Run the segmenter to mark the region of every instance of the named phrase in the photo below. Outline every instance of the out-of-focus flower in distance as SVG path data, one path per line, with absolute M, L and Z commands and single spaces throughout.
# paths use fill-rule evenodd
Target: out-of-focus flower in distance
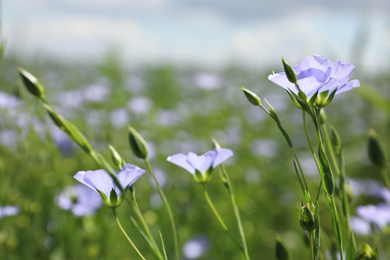
M 375 205 L 370 205 L 358 206 L 356 210 L 357 214 L 363 219 L 372 223 L 380 227 L 381 228 L 383 228 L 389 224 L 390 224 L 390 206 L 386 204 L 382 203 L 381 204 Z
M 110 121 L 112 126 L 116 128 L 119 128 L 124 126 L 128 124 L 130 119 L 128 111 L 125 109 L 117 109 L 113 111 L 112 112 L 110 115 Z
M 325 57 L 318 55 L 307 56 L 299 65 L 292 66 L 297 75 L 298 79 L 298 84 L 302 92 L 304 92 L 308 98 L 312 97 L 316 92 L 321 93 L 327 91 L 331 93 L 336 89 L 336 95 L 360 86 L 360 82 L 357 80 L 353 80 L 349 81 L 349 79 L 355 67 L 355 66 L 347 62 L 337 61 L 332 63 Z M 296 86 L 288 80 L 285 72 L 269 75 L 268 79 L 274 83 L 293 93 L 298 94 L 298 90 Z
M 51 127 L 51 135 L 55 143 L 59 149 L 61 151 L 62 155 L 67 156 L 71 155 L 73 152 L 73 142 L 71 139 L 71 138 L 58 128 L 53 125 L 53 127 Z
M 349 178 L 348 181 L 350 183 L 354 196 L 358 196 L 363 195 L 373 196 L 381 199 L 385 202 L 390 203 L 390 192 L 385 186 L 380 184 L 378 181 L 370 179 L 353 179 Z
M 121 190 L 116 184 L 113 179 L 106 170 L 101 169 L 93 171 L 80 171 L 73 177 L 77 180 L 100 194 L 103 200 L 106 205 L 112 208 L 116 208 L 122 203 L 126 189 L 132 185 L 138 178 L 142 176 L 145 171 L 137 166 L 130 164 L 125 164 L 121 170 L 116 176 L 123 189 L 123 193 Z
M 6 108 L 4 109 L 10 108 L 14 108 L 20 105 L 21 103 L 20 99 L 12 95 L 10 95 L 4 92 L 0 92 L 0 108 Z
M 183 168 L 189 172 L 194 175 L 196 181 L 203 183 L 207 182 L 210 179 L 212 170 L 220 164 L 229 158 L 234 154 L 232 150 L 224 148 L 218 149 L 220 150 L 214 149 L 207 152 L 203 155 L 199 156 L 191 152 L 187 155 L 181 154 L 176 154 L 168 157 L 167 160 L 172 163 L 177 165 Z
M 20 208 L 16 206 L 10 205 L 12 206 L 0 206 L 0 219 L 5 218 L 3 217 L 11 216 L 19 214 L 20 210 Z
M 108 87 L 101 85 L 93 84 L 86 87 L 85 88 L 83 92 L 85 100 L 91 102 L 95 102 L 97 103 L 106 101 L 107 98 L 110 93 L 110 91 Z
M 129 101 L 127 105 L 131 112 L 135 113 L 136 114 L 145 114 L 149 112 L 152 107 L 152 102 L 149 98 L 145 97 L 134 97 Z
M 363 219 L 358 217 L 352 216 L 350 219 L 350 224 L 353 231 L 357 234 L 367 236 L 371 234 L 372 230 L 371 231 L 371 226 L 369 222 Z
M 60 191 L 58 195 L 56 196 L 55 200 L 58 206 L 65 210 L 70 211 L 77 217 L 93 215 L 103 204 L 103 202 L 98 194 L 89 188 L 84 185 L 80 184 L 75 184 L 77 185 L 67 187 Z
M 198 73 L 196 74 L 195 74 L 193 79 L 194 85 L 200 88 L 209 90 L 216 89 L 220 88 L 222 86 L 222 82 L 221 78 L 217 74 L 207 73 Z
M 186 259 L 197 259 L 203 256 L 209 251 L 210 245 L 209 239 L 205 236 L 199 235 L 194 237 L 187 241 L 183 247 L 183 253 Z

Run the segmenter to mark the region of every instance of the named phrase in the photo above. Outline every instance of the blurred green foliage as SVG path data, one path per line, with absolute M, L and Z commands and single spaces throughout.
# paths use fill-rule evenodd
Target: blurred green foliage
M 0 259 L 137 259 L 137 255 L 128 245 L 116 225 L 110 209 L 103 207 L 94 216 L 78 218 L 56 205 L 55 198 L 60 190 L 76 183 L 72 176 L 80 170 L 93 170 L 98 167 L 91 158 L 74 145 L 69 153 L 60 150 L 52 136 L 53 124 L 39 103 L 26 92 L 17 76 L 16 65 L 20 65 L 38 77 L 45 87 L 48 98 L 64 117 L 76 125 L 102 154 L 109 158 L 108 144 L 112 144 L 127 162 L 146 168 L 142 161 L 135 158 L 129 150 L 125 126 L 130 123 L 142 134 L 149 144 L 153 155 L 150 161 L 154 167 L 166 174 L 164 189 L 176 218 L 181 246 L 195 235 L 206 235 L 210 241 L 210 250 L 200 259 L 242 259 L 239 252 L 220 227 L 205 202 L 200 185 L 184 170 L 167 162 L 166 158 L 172 154 L 193 152 L 201 154 L 212 148 L 211 138 L 215 138 L 224 146 L 233 150 L 236 155 L 225 164 L 234 186 L 252 259 L 275 259 L 275 237 L 280 236 L 289 248 L 294 259 L 309 259 L 309 250 L 298 220 L 298 205 L 302 197 L 292 163 L 293 156 L 274 122 L 261 109 L 251 106 L 239 88 L 245 86 L 272 104 L 293 140 L 299 156 L 305 162 L 304 167 L 311 187 L 317 186 L 320 178 L 310 157 L 302 126 L 301 112 L 294 106 L 286 92 L 266 79 L 273 70 L 282 71 L 281 64 L 261 72 L 254 68 L 243 68 L 230 64 L 218 71 L 212 71 L 193 66 L 177 66 L 166 64 L 151 66 L 125 66 L 118 53 L 112 52 L 96 64 L 85 62 L 59 62 L 49 59 L 28 61 L 14 57 L 7 57 L 2 63 L 1 91 L 17 97 L 22 101 L 16 108 L 1 108 L 1 131 L 14 131 L 15 140 L 8 145 L 0 142 L 0 205 L 18 205 L 21 209 L 20 215 L 0 219 Z M 377 75 L 361 78 L 356 71 L 352 77 L 360 79 L 363 87 L 336 97 L 327 108 L 328 124 L 336 127 L 343 142 L 348 177 L 381 179 L 379 172 L 369 163 L 366 151 L 366 130 L 371 127 L 376 129 L 386 143 L 390 144 L 389 75 Z M 162 232 L 169 253 L 173 254 L 169 220 L 149 176 L 145 174 L 135 185 L 139 205 L 158 241 L 158 230 Z M 211 197 L 227 224 L 238 237 L 238 233 L 227 191 L 215 170 L 213 179 L 207 186 Z M 147 260 L 155 258 L 128 217 L 135 214 L 124 202 L 117 212 L 123 225 Z M 328 210 L 321 213 L 323 235 L 321 247 L 330 249 L 335 242 Z M 357 237 L 357 244 L 361 246 L 365 242 L 384 250 L 390 238 L 376 232 L 372 237 Z M 106 87 L 108 94 L 101 100 L 93 99 L 95 85 Z M 352 214 L 357 205 L 367 203 L 364 198 L 352 201 Z M 322 193 L 320 208 L 327 209 Z

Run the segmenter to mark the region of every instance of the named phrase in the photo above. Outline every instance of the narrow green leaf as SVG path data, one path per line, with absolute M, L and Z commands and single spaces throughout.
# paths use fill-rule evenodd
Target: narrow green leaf
M 290 260 L 292 259 L 290 251 L 284 241 L 278 236 L 276 238 L 275 244 L 276 256 L 278 260 Z

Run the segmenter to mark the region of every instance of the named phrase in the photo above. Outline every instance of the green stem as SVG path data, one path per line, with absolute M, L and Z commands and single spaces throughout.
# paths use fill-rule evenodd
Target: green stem
M 149 227 L 144 219 L 142 214 L 140 210 L 135 196 L 135 192 L 131 192 L 132 198 L 132 206 L 141 222 L 142 226 L 153 245 L 156 250 L 157 257 L 160 259 L 164 259 L 156 242 L 150 231 Z
M 298 157 L 296 153 L 293 145 L 291 139 L 286 131 L 283 127 L 279 119 L 275 116 L 267 109 L 262 105 L 259 105 L 275 122 L 277 125 L 279 129 L 285 138 L 292 152 L 297 163 L 299 168 L 299 174 L 300 172 L 301 176 L 298 175 L 299 180 L 302 184 L 301 178 L 303 180 L 304 188 L 304 190 L 302 190 L 304 194 L 309 194 L 308 186 L 307 185 L 303 172 L 301 164 Z
M 175 251 L 175 256 L 177 260 L 179 260 L 179 249 L 178 242 L 177 231 L 174 219 L 171 208 L 159 183 L 150 164 L 148 159 L 146 157 L 145 162 L 147 166 L 147 167 L 155 182 L 160 196 L 168 212 L 172 228 L 173 236 Z
M 304 110 L 302 110 L 303 112 L 303 123 L 306 137 L 311 151 L 313 157 L 315 161 L 317 167 L 320 172 L 320 167 L 319 163 L 312 146 L 310 138 L 308 132 L 306 121 L 306 114 Z M 321 144 L 321 139 L 320 142 Z
M 228 174 L 223 165 L 221 165 L 221 168 L 225 178 L 226 178 L 227 184 L 228 189 L 230 194 L 232 205 L 234 210 L 235 216 L 239 230 L 243 246 L 245 258 L 248 260 L 250 259 L 247 246 L 246 240 L 243 227 L 242 228 L 242 224 L 238 207 L 236 202 L 233 188 L 231 183 L 230 178 Z
M 244 254 L 245 256 L 245 251 L 243 247 L 241 245 L 230 232 L 222 219 L 219 214 L 211 200 L 206 189 L 205 185 L 203 183 L 204 194 L 207 202 L 216 217 L 224 230 L 225 230 L 230 237 L 236 244 Z
M 339 217 L 335 203 L 334 196 L 334 195 L 329 196 L 327 195 L 326 197 L 328 201 L 330 209 L 331 209 L 332 223 L 333 229 L 335 233 L 339 248 L 340 258 L 342 260 L 344 260 L 343 252 L 342 239 L 342 234 Z
M 311 231 L 308 232 L 309 238 L 309 243 L 310 247 L 311 257 L 313 260 L 315 259 L 314 256 L 314 239 L 313 232 Z
M 381 169 L 381 173 L 383 177 L 386 187 L 390 190 L 390 178 L 388 169 Z
M 127 239 L 128 241 L 132 246 L 138 254 L 139 255 L 141 259 L 146 260 L 134 244 L 121 225 L 119 220 L 116 214 L 116 210 L 114 209 L 113 208 L 113 213 L 116 221 L 120 229 Z
M 341 173 L 340 169 L 337 162 L 336 157 L 333 150 L 330 139 L 327 129 L 326 125 L 323 125 L 322 128 L 324 135 L 327 148 L 328 152 L 330 155 L 331 160 L 334 167 L 334 169 L 337 175 L 340 175 Z

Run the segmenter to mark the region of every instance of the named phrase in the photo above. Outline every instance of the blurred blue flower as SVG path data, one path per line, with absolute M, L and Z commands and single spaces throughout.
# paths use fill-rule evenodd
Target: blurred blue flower
M 390 206 L 386 204 L 382 203 L 377 205 L 372 205 L 358 206 L 356 210 L 357 214 L 362 218 L 365 220 L 370 222 L 380 227 L 381 228 L 383 228 L 389 224 L 390 224 Z
M 358 217 L 351 217 L 350 219 L 350 223 L 351 227 L 355 234 L 364 235 L 366 236 L 371 234 L 371 226 L 369 222 Z
M 203 155 L 199 156 L 191 152 L 187 155 L 181 154 L 176 154 L 168 157 L 167 160 L 172 163 L 177 165 L 183 168 L 189 172 L 194 175 L 195 180 L 201 183 L 205 183 L 210 179 L 212 170 L 224 161 L 231 157 L 234 154 L 232 150 L 224 148 L 218 149 L 220 150 L 214 149 L 209 151 Z
M 210 247 L 210 243 L 208 237 L 199 235 L 194 237 L 187 241 L 183 247 L 183 253 L 186 259 L 197 259 L 201 257 L 207 253 Z
M 77 217 L 93 215 L 103 204 L 100 196 L 94 191 L 84 185 L 80 184 L 75 184 L 77 185 L 67 187 L 60 192 L 56 197 L 55 201 L 62 209 L 70 211 Z
M 4 92 L 0 92 L 0 108 L 14 108 L 20 105 L 21 103 L 20 99 L 14 96 L 8 94 Z
M 19 214 L 20 209 L 18 208 L 20 207 L 14 206 L 3 206 L 5 207 L 0 206 L 0 219 L 4 218 L 3 217 L 16 215 Z
M 318 55 L 313 55 L 305 58 L 300 65 L 295 65 L 293 68 L 298 77 L 298 84 L 302 92 L 304 92 L 309 99 L 312 96 L 318 91 L 318 93 L 329 91 L 330 94 L 336 89 L 336 95 L 360 86 L 359 80 L 353 80 L 349 81 L 349 79 L 355 67 L 355 66 L 347 62 L 337 61 L 332 63 L 325 57 Z M 285 72 L 269 75 L 268 79 L 274 83 L 293 93 L 298 94 L 298 90 L 296 86 L 288 80 Z
M 83 184 L 96 191 L 100 194 L 103 200 L 106 205 L 112 208 L 116 208 L 122 203 L 126 189 L 132 185 L 138 178 L 142 176 L 145 171 L 137 166 L 130 164 L 126 164 L 116 176 L 119 182 L 124 189 L 123 193 L 120 189 L 115 183 L 111 176 L 103 169 L 92 171 L 81 171 L 76 174 L 74 178 Z

